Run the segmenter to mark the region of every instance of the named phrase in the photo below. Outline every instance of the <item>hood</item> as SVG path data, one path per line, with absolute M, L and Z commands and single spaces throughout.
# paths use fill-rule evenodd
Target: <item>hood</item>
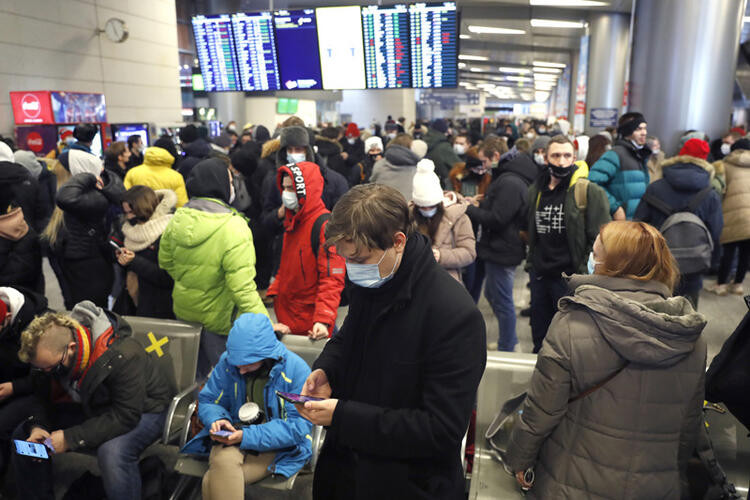
M 514 146 L 509 150 L 502 154 L 498 162 L 499 165 L 501 166 L 507 162 L 511 161 L 518 157 L 522 153 Z
M 441 142 L 448 142 L 447 137 L 442 133 L 431 128 L 429 128 L 427 133 L 422 137 L 422 140 L 427 143 L 429 150 L 433 150 L 435 146 Z
M 527 183 L 532 183 L 538 176 L 539 172 L 539 168 L 537 165 L 529 155 L 525 153 L 519 153 L 516 157 L 499 167 L 501 168 L 500 173 L 511 172 L 516 173 L 526 180 Z
M 560 312 L 577 307 L 585 307 L 597 325 L 601 334 L 618 354 L 629 362 L 647 366 L 665 368 L 678 363 L 692 352 L 698 339 L 706 324 L 706 318 L 701 314 L 694 311 L 688 300 L 683 297 L 666 298 L 671 294 L 664 284 L 653 281 L 647 282 L 597 275 L 575 275 L 569 279 L 569 285 L 575 292 L 573 296 L 560 299 Z M 648 298 L 641 302 L 629 298 L 636 292 Z
M 402 166 L 415 167 L 420 160 L 418 156 L 414 152 L 407 148 L 400 145 L 395 144 L 387 147 L 384 157 L 390 164 L 397 167 Z
M 191 248 L 202 244 L 216 233 L 231 220 L 231 216 L 235 215 L 231 209 L 219 202 L 203 199 L 198 199 L 190 201 L 175 212 L 165 230 L 170 232 L 173 239 L 181 246 Z
M 280 138 L 276 138 L 267 141 L 263 144 L 261 152 L 261 158 L 269 158 L 277 153 L 281 147 Z
M 282 165 L 277 172 L 277 188 L 282 192 L 282 179 L 284 175 L 289 175 L 293 181 L 299 205 L 298 211 L 294 212 L 287 210 L 284 223 L 287 230 L 292 230 L 298 222 L 305 219 L 307 215 L 317 211 L 324 206 L 322 199 L 324 180 L 320 170 L 319 166 L 311 162 L 303 162 L 296 164 Z
M 87 152 L 77 149 L 71 149 L 68 153 L 68 162 L 70 174 L 75 175 L 86 173 L 96 176 L 100 176 L 103 169 L 103 164 L 100 158 L 89 152 Z
M 742 168 L 750 168 L 750 150 L 739 150 L 732 151 L 728 156 L 724 157 L 723 161 L 734 166 Z
M 227 165 L 221 160 L 217 158 L 208 158 L 197 163 L 188 176 L 186 183 L 187 194 L 191 198 L 198 197 L 215 198 L 227 203 L 230 196 L 230 183 Z
M 150 167 L 171 168 L 176 158 L 166 149 L 159 147 L 148 147 L 145 152 L 143 164 Z
M 253 140 L 261 144 L 263 144 L 270 139 L 270 132 L 266 127 L 262 125 L 258 125 L 254 130 L 253 135 Z
M 14 162 L 14 155 L 12 149 L 4 142 L 0 140 L 0 162 Z
M 6 304 L 8 312 L 11 318 L 11 323 L 14 321 L 18 314 L 26 303 L 26 296 L 21 290 L 11 287 L 0 287 L 0 299 Z
M 202 139 L 198 139 L 190 143 L 183 145 L 183 150 L 186 156 L 200 158 L 205 158 L 210 154 L 211 150 L 210 144 L 206 140 Z
M 342 153 L 343 149 L 341 145 L 338 141 L 321 136 L 315 136 L 315 144 L 318 149 L 318 153 L 323 156 L 331 156 Z
M 245 313 L 238 317 L 231 329 L 227 338 L 226 349 L 228 363 L 233 366 L 239 366 L 254 363 L 266 359 L 272 359 L 277 360 L 285 356 L 286 350 L 282 343 L 278 340 L 268 317 L 262 314 L 254 313 Z
M 454 225 L 466 212 L 469 203 L 461 195 L 454 192 L 445 192 L 443 201 L 444 211 L 444 217 Z
M 33 152 L 22 150 L 17 150 L 14 155 L 15 162 L 23 166 L 31 173 L 34 178 L 38 178 L 44 168 Z
M 704 160 L 690 156 L 684 155 L 671 158 L 665 161 L 661 164 L 663 169 L 663 177 L 676 191 L 698 191 L 709 185 L 714 173 L 714 167 Z
M 633 155 L 641 161 L 646 161 L 650 157 L 652 153 L 648 146 L 644 146 L 642 149 L 637 149 L 630 140 L 620 138 L 615 141 L 615 146 L 619 145 L 630 151 Z
M 11 161 L 0 161 L 0 185 L 11 185 L 26 181 L 31 177 L 27 169 L 20 165 Z
M 0 237 L 13 241 L 17 241 L 24 237 L 29 232 L 29 228 L 24 218 L 23 210 L 19 207 L 18 207 L 5 214 L 0 215 Z

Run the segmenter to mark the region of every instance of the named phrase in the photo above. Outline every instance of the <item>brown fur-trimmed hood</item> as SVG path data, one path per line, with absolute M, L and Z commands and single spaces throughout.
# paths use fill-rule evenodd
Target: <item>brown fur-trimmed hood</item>
M 279 138 L 275 138 L 267 141 L 263 144 L 261 154 L 261 158 L 268 158 L 276 154 L 280 150 L 281 146 Z
M 706 161 L 696 157 L 687 155 L 679 155 L 664 160 L 661 164 L 662 170 L 676 164 L 687 163 L 693 164 L 698 166 L 709 172 L 711 180 L 716 174 L 714 166 Z

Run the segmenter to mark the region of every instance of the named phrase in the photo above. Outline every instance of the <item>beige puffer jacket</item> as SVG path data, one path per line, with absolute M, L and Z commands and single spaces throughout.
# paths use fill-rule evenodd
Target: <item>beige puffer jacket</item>
M 476 240 L 470 219 L 466 214 L 467 203 L 461 196 L 451 192 L 446 192 L 444 199 L 444 213 L 435 236 L 435 240 L 432 246 L 440 252 L 439 263 L 453 277 L 461 283 L 461 270 L 476 260 Z
M 750 239 L 750 150 L 735 150 L 723 160 L 718 167 L 717 172 L 723 171 L 726 181 L 726 190 L 723 201 L 724 227 L 719 241 L 724 244 Z
M 562 298 L 539 355 L 519 425 L 512 432 L 509 447 L 509 466 L 515 471 L 535 467 L 536 479 L 526 498 L 547 499 L 680 499 L 681 476 L 692 453 L 702 420 L 707 343 L 700 336 L 707 321 L 682 297 L 671 298 L 667 286 L 655 281 L 645 282 L 599 275 L 576 275 L 569 279 L 574 296 Z M 568 402 L 604 380 L 622 368 L 621 372 L 598 389 L 576 401 Z

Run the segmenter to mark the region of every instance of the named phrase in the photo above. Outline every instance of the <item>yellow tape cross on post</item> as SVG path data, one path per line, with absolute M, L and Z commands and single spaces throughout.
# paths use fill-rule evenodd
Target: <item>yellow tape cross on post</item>
M 162 357 L 164 354 L 162 347 L 170 340 L 166 336 L 157 341 L 157 340 L 153 332 L 148 332 L 147 336 L 150 342 L 149 346 L 145 348 L 145 351 L 150 353 L 155 351 L 158 357 Z

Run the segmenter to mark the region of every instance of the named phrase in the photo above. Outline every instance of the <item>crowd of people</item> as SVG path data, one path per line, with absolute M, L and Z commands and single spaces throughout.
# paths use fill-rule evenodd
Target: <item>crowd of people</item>
M 145 149 L 139 136 L 110 144 L 102 159 L 91 153 L 96 127 L 81 123 L 43 160 L 5 140 L 0 149 L 0 475 L 12 464 L 20 498 L 53 498 L 53 467 L 10 452 L 11 438 L 47 444 L 55 452 L 96 449 L 108 499 L 140 498 L 138 457 L 160 434 L 169 400 L 175 391 L 161 365 L 144 350 L 121 315 L 185 320 L 202 324 L 197 379 L 206 382 L 200 394 L 198 416 L 204 428 L 183 451 L 208 456 L 209 472 L 203 479 L 204 498 L 242 498 L 245 485 L 274 473 L 290 477 L 309 460 L 312 424 L 329 428 L 315 474 L 315 498 L 459 498 L 464 487 L 459 450 L 473 407 L 488 350 L 518 351 L 514 281 L 521 263 L 529 274 L 530 304 L 520 315 L 529 316 L 534 350 L 539 359 L 520 427 L 514 431 L 511 466 L 525 487 L 524 470 L 537 465 L 536 497 L 603 495 L 618 480 L 649 484 L 650 465 L 664 494 L 680 490 L 677 448 L 696 440 L 706 347 L 699 337 L 706 320 L 696 312 L 704 274 L 718 274 L 709 292 L 741 295 L 750 257 L 750 140 L 738 128 L 713 141 L 700 131 L 686 131 L 674 156 L 665 155 L 641 113 L 629 112 L 613 127 L 593 136 L 575 136 L 568 121 L 500 120 L 489 131 L 479 120 L 387 121 L 384 126 L 328 125 L 312 128 L 293 115 L 271 132 L 264 126 L 230 124 L 215 138 L 200 124 L 186 124 L 176 137 L 161 136 Z M 582 410 L 608 424 L 579 437 L 580 422 L 565 420 L 566 410 L 608 373 L 610 390 L 629 394 L 632 387 L 658 386 L 674 409 L 662 422 L 657 445 L 614 408 Z M 625 429 L 629 449 L 650 457 L 649 465 L 617 464 L 623 475 L 590 480 L 571 473 L 561 460 L 602 463 L 610 458 L 585 454 L 589 443 L 608 437 L 607 428 Z M 281 335 L 307 335 L 312 341 L 329 339 L 312 370 L 278 340 Z M 48 258 L 69 313 L 49 311 L 41 259 Z M 486 323 L 477 307 L 483 289 L 498 324 L 498 339 L 486 339 Z M 285 403 L 276 390 L 320 398 L 303 404 Z M 339 330 L 337 318 L 342 305 L 350 306 Z M 644 412 L 662 411 L 643 400 Z M 38 481 L 23 480 L 32 470 Z

